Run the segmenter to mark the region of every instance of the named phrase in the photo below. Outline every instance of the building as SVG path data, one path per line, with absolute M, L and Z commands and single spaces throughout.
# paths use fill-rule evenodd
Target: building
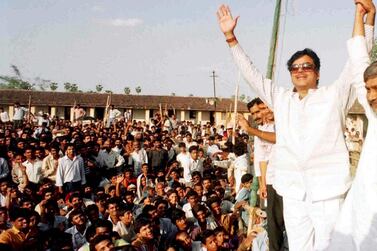
M 103 118 L 108 97 L 109 96 L 114 107 L 122 112 L 131 108 L 133 115 L 133 119 L 144 121 L 150 121 L 151 118 L 162 109 L 163 111 L 167 110 L 169 115 L 176 114 L 177 120 L 190 120 L 196 123 L 216 122 L 217 125 L 226 123 L 227 112 L 234 109 L 234 100 L 227 98 L 218 98 L 215 105 L 214 98 L 198 97 L 165 96 L 149 95 L 132 95 L 118 94 L 96 93 L 49 92 L 45 91 L 9 90 L 0 90 L 0 107 L 3 107 L 8 112 L 11 119 L 13 115 L 13 106 L 15 102 L 19 102 L 23 106 L 28 107 L 29 97 L 31 101 L 31 112 L 36 113 L 40 111 L 64 119 L 73 119 L 73 105 L 78 104 L 84 108 L 87 114 L 92 117 L 101 119 Z M 247 115 L 248 111 L 245 103 L 238 101 L 238 111 L 243 114 Z

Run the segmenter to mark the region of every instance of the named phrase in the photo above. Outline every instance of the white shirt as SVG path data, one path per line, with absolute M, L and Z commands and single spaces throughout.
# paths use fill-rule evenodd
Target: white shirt
M 0 115 L 0 121 L 4 123 L 9 121 L 10 120 L 9 117 L 8 113 L 5 111 L 3 112 L 1 112 Z
M 23 107 L 18 107 L 16 108 L 15 106 L 14 111 L 13 121 L 14 120 L 23 120 L 25 113 L 28 112 L 28 109 Z
M 112 119 L 113 119 L 121 115 L 121 112 L 119 110 L 115 109 L 110 109 L 109 114 L 109 118 Z
M 261 162 L 269 162 L 272 152 L 274 144 L 271 143 L 259 138 L 259 137 L 255 136 L 254 141 L 254 165 L 255 173 L 257 177 L 261 176 L 260 163 Z M 272 185 L 274 173 L 273 170 L 273 166 L 268 165 L 266 176 L 266 182 L 268 185 Z M 263 124 L 265 125 L 258 126 L 258 129 L 262 131 L 270 132 L 274 132 L 275 128 L 274 124 Z
M 65 156 L 59 159 L 59 161 L 58 168 L 56 174 L 56 186 L 62 187 L 64 183 L 69 182 L 76 182 L 81 181 L 81 184 L 85 184 L 86 182 L 84 164 L 84 162 L 81 156 L 75 156 L 73 160 L 67 157 L 69 156 Z
M 142 164 L 147 163 L 148 163 L 148 159 L 146 151 L 143 148 L 138 151 L 133 151 L 130 156 L 130 160 L 132 161 L 134 166 L 134 170 L 136 170 L 140 171 L 141 169 Z
M 272 81 L 263 77 L 243 51 L 239 44 L 231 48 L 234 59 L 248 84 L 269 107 L 274 111 L 277 137 L 274 156 L 269 163 L 275 167 L 275 174 L 274 187 L 280 195 L 299 200 L 303 200 L 307 194 L 313 201 L 324 200 L 344 194 L 349 189 L 351 180 L 349 169 L 349 158 L 343 134 L 345 126 L 345 115 L 354 102 L 351 97 L 351 82 L 355 75 L 347 63 L 346 68 L 338 79 L 332 85 L 320 87 L 309 91 L 306 97 L 300 100 L 298 94 L 291 90 L 276 86 Z M 353 44 L 365 43 L 364 38 L 356 37 L 348 41 L 350 55 L 355 52 L 350 49 Z
M 109 153 L 105 150 L 101 150 L 98 155 L 98 159 L 97 159 L 100 164 L 101 167 L 105 167 L 110 168 L 117 167 L 123 165 L 125 162 L 124 158 L 118 153 L 112 150 Z
M 208 145 L 207 150 L 207 156 L 211 158 L 212 160 L 213 158 L 213 154 L 219 152 L 220 152 L 220 150 L 218 146 L 219 145 L 213 144 L 212 145 Z
M 189 161 L 189 162 L 187 166 L 183 166 L 184 170 L 183 171 L 183 177 L 186 183 L 187 181 L 187 183 L 191 182 L 192 177 L 192 173 L 195 171 L 199 171 L 203 176 L 203 161 L 199 159 L 195 160 L 193 160 L 190 156 Z
M 40 159 L 36 159 L 32 162 L 31 162 L 28 160 L 26 160 L 23 164 L 26 168 L 26 172 L 28 179 L 30 182 L 38 184 L 40 181 L 42 177 L 42 161 L 38 160 Z
M 237 194 L 240 189 L 241 181 L 242 176 L 247 173 L 247 172 L 249 168 L 249 161 L 247 153 L 242 155 L 237 157 L 236 158 L 233 164 L 234 168 L 234 174 L 235 180 L 236 192 Z
M 85 236 L 88 225 L 86 228 L 83 234 L 82 234 L 77 230 L 76 226 L 72 226 L 72 227 L 67 229 L 65 232 L 66 233 L 68 233 L 72 235 L 72 239 L 73 249 L 76 250 L 77 250 L 87 242 Z

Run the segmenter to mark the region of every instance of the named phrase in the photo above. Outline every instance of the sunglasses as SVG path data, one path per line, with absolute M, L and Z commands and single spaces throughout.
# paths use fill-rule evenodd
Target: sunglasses
M 301 67 L 302 71 L 307 72 L 314 71 L 315 67 L 315 65 L 310 63 L 304 63 L 302 64 L 295 64 L 291 65 L 291 68 L 290 66 L 289 71 L 292 73 L 297 73 Z

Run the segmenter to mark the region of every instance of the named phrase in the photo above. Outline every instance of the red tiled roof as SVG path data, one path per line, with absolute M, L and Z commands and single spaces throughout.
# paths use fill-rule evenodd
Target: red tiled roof
M 32 106 L 51 106 L 62 107 L 72 106 L 75 102 L 83 107 L 105 107 L 108 95 L 110 94 L 104 93 L 82 93 L 60 92 L 29 91 L 25 90 L 0 90 L 0 104 L 5 105 L 12 105 L 16 102 L 20 102 L 23 106 L 28 104 L 29 95 L 31 94 Z M 161 104 L 163 110 L 167 104 L 168 109 L 186 110 L 215 111 L 214 105 L 210 104 L 211 97 L 192 97 L 170 96 L 140 95 L 111 94 L 111 103 L 115 105 L 116 108 L 151 109 L 159 109 L 159 105 Z M 218 98 L 216 110 L 224 112 L 233 106 L 234 100 L 227 98 Z M 242 102 L 238 102 L 238 110 L 241 112 L 247 112 L 246 104 Z

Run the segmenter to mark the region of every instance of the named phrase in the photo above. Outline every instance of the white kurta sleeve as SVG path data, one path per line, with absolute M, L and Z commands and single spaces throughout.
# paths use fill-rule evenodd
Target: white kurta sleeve
M 265 78 L 261 72 L 254 66 L 252 62 L 243 50 L 239 44 L 235 45 L 237 46 L 231 47 L 231 51 L 235 62 L 242 74 L 244 78 L 247 83 L 257 94 L 265 103 L 267 105 L 272 109 L 274 104 L 274 94 L 277 90 L 275 84 L 269 79 Z

